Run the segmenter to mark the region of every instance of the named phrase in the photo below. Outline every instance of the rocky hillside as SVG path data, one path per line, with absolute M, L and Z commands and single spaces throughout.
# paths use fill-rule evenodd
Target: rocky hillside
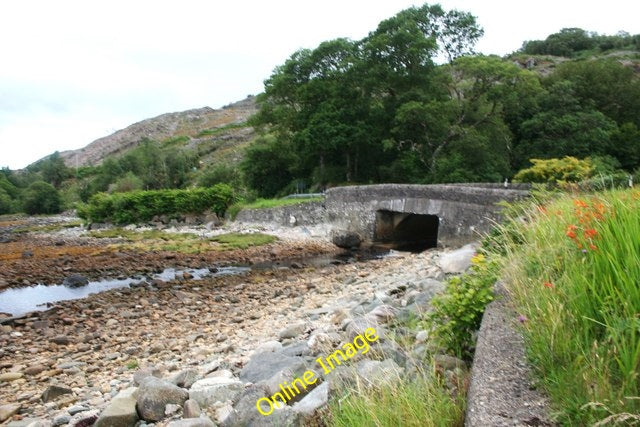
M 71 167 L 82 166 L 94 166 L 99 164 L 108 156 L 121 154 L 135 147 L 146 138 L 156 141 L 163 141 L 169 144 L 179 144 L 197 149 L 204 156 L 216 150 L 224 149 L 233 153 L 239 151 L 234 149 L 248 143 L 254 136 L 253 129 L 245 125 L 247 120 L 256 110 L 255 97 L 251 96 L 243 100 L 216 110 L 208 107 L 172 113 L 165 114 L 136 123 L 105 137 L 98 139 L 81 149 L 61 152 L 61 156 L 67 165 Z

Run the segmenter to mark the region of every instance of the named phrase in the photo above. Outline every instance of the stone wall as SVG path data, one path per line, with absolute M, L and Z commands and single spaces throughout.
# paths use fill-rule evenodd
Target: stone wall
M 308 202 L 292 205 L 267 209 L 245 209 L 239 212 L 235 219 L 236 222 L 251 224 L 260 223 L 275 226 L 296 226 L 301 225 L 305 226 L 322 224 L 327 222 L 326 210 L 323 202 Z
M 511 201 L 528 196 L 527 190 L 506 189 L 497 185 L 474 184 L 434 185 L 382 184 L 378 185 L 338 187 L 327 190 L 324 202 L 314 202 L 269 209 L 250 209 L 241 211 L 235 220 L 242 223 L 257 223 L 280 226 L 315 225 L 327 223 L 337 232 L 346 231 L 359 234 L 364 241 L 373 241 L 375 237 L 376 223 L 376 212 L 383 211 L 409 213 L 425 215 L 435 215 L 439 218 L 438 243 L 450 246 L 459 245 L 477 239 L 479 233 L 488 232 L 495 222 L 500 220 L 500 201 Z

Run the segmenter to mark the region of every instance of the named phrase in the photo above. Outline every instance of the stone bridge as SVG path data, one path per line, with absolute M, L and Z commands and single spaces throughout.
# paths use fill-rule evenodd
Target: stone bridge
M 334 233 L 357 235 L 366 242 L 388 242 L 427 247 L 434 247 L 438 245 L 455 246 L 477 240 L 478 234 L 489 231 L 492 225 L 501 219 L 499 201 L 511 201 L 528 196 L 527 186 L 510 186 L 506 188 L 498 184 L 443 184 L 433 185 L 381 184 L 377 185 L 338 187 L 326 191 L 324 202 L 310 203 L 271 209 L 241 211 L 236 220 L 247 223 L 274 223 L 280 226 L 300 226 L 328 224 Z
M 325 206 L 329 222 L 334 225 L 334 229 L 358 233 L 364 240 L 378 242 L 399 242 L 412 243 L 434 247 L 438 244 L 457 245 L 477 239 L 479 233 L 487 232 L 495 222 L 500 221 L 500 201 L 513 201 L 527 196 L 528 192 L 524 186 L 520 188 L 505 188 L 499 185 L 484 184 L 428 185 L 412 185 L 382 184 L 376 185 L 331 188 L 326 194 Z

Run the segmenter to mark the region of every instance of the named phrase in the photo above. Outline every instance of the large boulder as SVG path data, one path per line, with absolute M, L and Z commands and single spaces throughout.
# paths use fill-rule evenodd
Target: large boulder
M 89 281 L 86 277 L 78 274 L 74 274 L 65 278 L 63 282 L 63 285 L 71 288 L 75 288 L 84 286 L 88 285 Z
M 341 248 L 350 249 L 359 247 L 362 242 L 361 236 L 357 233 L 350 231 L 336 231 L 332 233 L 332 242 L 337 246 Z
M 316 410 L 324 406 L 328 403 L 329 391 L 329 384 L 327 380 L 307 394 L 304 398 L 294 404 L 292 408 L 295 412 L 306 417 L 312 416 Z
M 304 360 L 300 357 L 294 357 L 288 356 L 280 352 L 263 352 L 253 355 L 250 360 L 240 373 L 240 379 L 247 382 L 255 383 L 269 379 L 278 372 L 282 370 L 287 369 L 297 374 L 304 372 L 305 366 Z
M 133 387 L 122 391 L 112 399 L 107 407 L 100 415 L 97 421 L 95 422 L 94 427 L 130 427 L 136 424 L 139 420 L 136 408 L 136 398 L 135 396 L 137 389 Z
M 243 392 L 244 388 L 244 383 L 230 375 L 219 376 L 206 378 L 196 381 L 191 387 L 189 393 L 189 398 L 197 402 L 200 407 L 204 408 L 212 406 L 218 401 L 223 402 L 229 400 L 233 401 L 237 396 Z
M 146 377 L 142 382 L 138 391 L 137 404 L 138 412 L 141 418 L 147 421 L 159 421 L 165 417 L 165 408 L 167 404 L 183 405 L 185 401 L 190 397 L 187 391 L 168 382 L 154 377 Z

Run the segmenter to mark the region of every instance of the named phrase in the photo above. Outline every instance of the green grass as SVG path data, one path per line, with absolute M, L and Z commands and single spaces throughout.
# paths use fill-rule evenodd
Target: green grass
M 278 239 L 274 236 L 258 233 L 229 233 L 207 238 L 203 238 L 192 233 L 171 233 L 158 230 L 147 230 L 141 231 L 127 230 L 120 228 L 115 229 L 94 231 L 89 234 L 93 237 L 100 238 L 123 238 L 127 243 L 119 245 L 124 248 L 147 250 L 157 250 L 187 253 L 200 253 L 210 251 L 224 251 L 238 249 L 245 249 L 252 246 L 259 246 L 272 243 Z
M 325 199 L 322 197 L 307 197 L 309 198 L 273 199 L 266 199 L 260 198 L 252 202 L 237 203 L 230 206 L 227 211 L 231 219 L 234 219 L 241 210 L 246 209 L 264 209 L 280 207 L 312 202 L 319 202 Z
M 640 424 L 640 257 L 640 190 L 619 190 L 580 196 L 564 195 L 554 200 L 546 201 L 521 213 L 518 219 L 504 227 L 500 243 L 506 254 L 503 272 L 517 305 L 518 314 L 527 318 L 523 325 L 530 360 L 543 387 L 550 396 L 558 422 L 564 425 L 589 425 L 608 418 L 608 423 L 628 416 Z
M 383 383 L 373 389 L 359 385 L 353 388 L 341 398 L 335 398 L 330 401 L 330 414 L 326 421 L 329 426 L 340 427 L 365 426 L 463 426 L 465 405 L 463 396 L 452 397 L 445 387 L 428 375 L 421 375 L 413 381 L 405 378 L 396 383 Z
M 239 233 L 229 233 L 213 237 L 210 240 L 214 241 L 222 245 L 223 249 L 245 249 L 252 246 L 258 246 L 275 242 L 277 238 L 273 236 L 260 233 L 253 233 L 249 234 Z

